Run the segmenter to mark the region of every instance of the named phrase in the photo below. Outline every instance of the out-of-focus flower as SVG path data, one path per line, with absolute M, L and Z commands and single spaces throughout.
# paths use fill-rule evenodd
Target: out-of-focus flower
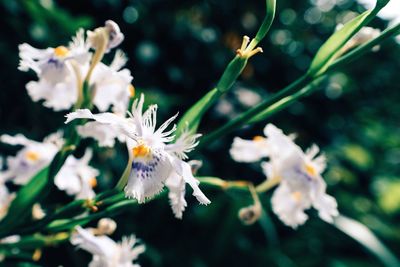
M 82 75 L 83 71 L 87 69 L 91 56 L 88 46 L 84 39 L 84 32 L 81 28 L 68 47 L 63 46 L 59 46 L 55 48 L 39 49 L 34 48 L 26 43 L 19 45 L 20 54 L 20 59 L 19 70 L 26 71 L 30 69 L 34 70 L 39 78 L 39 80 L 29 82 L 26 86 L 29 94 L 34 101 L 44 100 L 44 106 L 58 110 L 68 109 L 75 103 L 78 97 L 78 81 Z
M 76 199 L 90 199 L 94 197 L 96 193 L 92 190 L 97 184 L 96 176 L 99 176 L 99 171 L 88 165 L 92 157 L 92 150 L 87 150 L 82 158 L 78 159 L 73 156 L 69 156 L 60 170 L 56 176 L 54 180 L 55 185 L 61 190 L 65 191 L 67 194 L 75 196 Z
M 117 130 L 118 134 L 125 134 L 127 145 L 130 155 L 132 169 L 125 190 L 126 196 L 135 198 L 141 203 L 157 194 L 167 185 L 172 193 L 170 195 L 171 203 L 176 217 L 180 218 L 187 202 L 181 201 L 184 195 L 186 182 L 193 188 L 193 194 L 202 205 L 211 203 L 199 188 L 199 182 L 193 176 L 190 165 L 183 160 L 188 158 L 186 154 L 195 148 L 198 143 L 196 140 L 200 135 L 192 135 L 187 132 L 182 133 L 175 143 L 171 143 L 174 139 L 173 133 L 176 131 L 176 125 L 167 131 L 168 127 L 176 117 L 176 115 L 169 119 L 156 130 L 156 119 L 157 105 L 150 105 L 147 110 L 143 112 L 144 97 L 142 94 L 140 99 L 136 99 L 133 104 L 130 118 L 123 118 L 111 113 L 103 113 L 94 115 L 88 110 L 81 110 L 68 114 L 66 123 L 78 118 L 82 118 L 93 119 L 97 122 L 110 125 Z
M 381 32 L 380 30 L 375 28 L 369 27 L 363 27 L 350 39 L 342 49 L 342 52 L 345 52 L 355 47 L 363 44 L 379 36 Z M 342 24 L 338 24 L 336 28 L 336 30 L 342 29 L 343 25 Z M 373 47 L 373 51 L 375 51 L 379 50 L 379 46 Z
M 2 219 L 7 213 L 10 205 L 12 201 L 15 197 L 15 193 L 10 193 L 4 182 L 0 181 L 0 219 Z
M 21 236 L 17 235 L 12 235 L 10 236 L 5 237 L 1 239 L 0 238 L 0 243 L 5 244 L 10 244 L 18 242 L 21 240 Z
M 241 162 L 255 162 L 260 160 L 268 155 L 268 151 L 266 138 L 260 136 L 256 136 L 251 140 L 246 140 L 239 137 L 235 137 L 232 146 L 230 150 L 231 157 L 236 161 Z
M 118 26 L 115 22 L 107 21 L 105 26 L 97 28 L 96 30 L 87 32 L 88 37 L 86 41 L 83 29 L 80 29 L 68 47 L 60 46 L 55 48 L 37 49 L 27 44 L 22 44 L 19 46 L 20 52 L 20 62 L 19 69 L 23 71 L 34 70 L 40 80 L 29 82 L 26 86 L 29 94 L 34 101 L 44 100 L 44 106 L 58 110 L 63 110 L 71 108 L 78 100 L 82 96 L 83 80 L 86 76 L 88 80 L 94 105 L 101 111 L 107 111 L 112 105 L 114 112 L 125 112 L 129 102 L 132 77 L 129 70 L 123 68 L 127 60 L 125 56 L 121 51 L 117 51 L 111 64 L 108 66 L 100 62 L 105 52 L 119 45 L 123 39 L 123 35 L 120 31 Z M 89 50 L 91 47 L 97 50 L 93 55 Z M 97 51 L 100 47 L 104 47 L 103 51 Z
M 113 234 L 117 227 L 117 224 L 113 219 L 109 218 L 103 218 L 98 221 L 97 228 L 96 227 L 97 232 L 103 235 L 109 235 Z
M 130 97 L 131 97 L 131 90 L 130 90 L 132 78 L 130 71 L 127 69 L 121 69 L 125 64 L 127 60 L 125 55 L 122 51 L 118 50 L 110 66 L 108 66 L 102 63 L 97 64 L 93 72 L 91 83 L 95 91 L 93 102 L 99 110 L 103 112 L 108 110 L 111 105 L 114 112 L 123 114 L 126 112 Z
M 239 102 L 243 105 L 247 107 L 251 107 L 259 103 L 262 99 L 260 95 L 258 93 L 248 89 L 244 87 L 237 88 L 234 92 Z
M 25 147 L 18 152 L 16 156 L 7 158 L 7 163 L 8 169 L 0 173 L 0 178 L 4 181 L 12 179 L 15 184 L 22 185 L 27 183 L 36 173 L 49 164 L 57 152 L 61 147 L 63 143 L 60 132 L 47 136 L 43 142 L 32 141 L 20 134 L 14 136 L 4 135 L 0 136 L 0 141 L 12 145 L 21 145 Z
M 294 228 L 305 223 L 308 217 L 304 211 L 312 207 L 318 210 L 320 218 L 328 222 L 332 222 L 334 216 L 338 215 L 336 199 L 326 194 L 326 184 L 321 176 L 321 174 L 325 168 L 325 157 L 321 155 L 316 157 L 319 152 L 319 148 L 314 145 L 305 153 L 293 142 L 293 138 L 284 134 L 280 129 L 269 123 L 264 130 L 265 135 L 263 156 L 267 156 L 270 161 L 262 163 L 262 168 L 268 179 L 274 179 L 281 182 L 272 197 L 272 209 L 285 224 Z M 260 160 L 260 157 L 255 157 L 246 150 L 248 157 L 247 162 Z M 239 161 L 246 161 L 245 156 L 241 156 Z M 247 141 L 251 146 L 253 141 Z M 262 154 L 259 152 L 253 152 L 258 155 Z M 234 154 L 239 152 L 236 149 Z M 255 150 L 259 149 L 254 146 Z M 233 146 L 235 148 L 235 141 Z
M 393 24 L 400 22 L 400 1 L 390 1 L 377 15 L 381 18 L 386 20 L 390 20 Z M 377 0 L 358 0 L 358 2 L 364 6 L 369 9 L 373 8 L 376 4 Z
M 46 214 L 39 203 L 37 203 L 33 205 L 32 210 L 32 218 L 35 220 L 39 220 L 45 217 Z
M 92 260 L 89 264 L 89 267 L 139 267 L 140 265 L 132 263 L 145 251 L 145 245 L 137 245 L 137 239 L 133 235 L 129 237 L 123 237 L 121 242 L 117 243 L 107 236 L 103 235 L 95 236 L 90 232 L 78 226 L 75 233 L 71 237 L 70 242 L 74 245 L 92 254 L 93 256 Z

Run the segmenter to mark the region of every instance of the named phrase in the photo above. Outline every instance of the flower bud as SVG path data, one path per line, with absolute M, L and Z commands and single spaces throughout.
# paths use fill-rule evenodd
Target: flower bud
M 41 205 L 38 203 L 37 203 L 33 205 L 32 210 L 32 216 L 34 220 L 38 220 L 42 219 L 46 215 L 42 208 L 41 209 Z
M 241 220 L 243 224 L 247 225 L 251 225 L 253 224 L 260 218 L 262 210 L 261 211 L 261 206 L 257 204 L 256 204 L 246 207 L 240 209 L 238 215 L 239 219 Z
M 117 46 L 124 40 L 124 36 L 121 32 L 119 27 L 118 24 L 111 20 L 107 20 L 105 23 L 105 29 L 107 30 L 109 38 L 107 48 L 107 52 L 111 49 Z
M 103 218 L 98 221 L 96 234 L 101 235 L 109 235 L 113 234 L 117 227 L 117 225 L 115 221 L 113 219 L 109 218 Z

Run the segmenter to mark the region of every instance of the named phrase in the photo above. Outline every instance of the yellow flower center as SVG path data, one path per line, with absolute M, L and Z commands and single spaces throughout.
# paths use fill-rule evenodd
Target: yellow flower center
M 54 54 L 59 57 L 65 57 L 69 52 L 68 48 L 67 48 L 64 46 L 59 46 L 54 49 Z
M 136 157 L 147 157 L 150 153 L 150 148 L 147 146 L 143 144 L 141 144 L 133 148 L 133 156 Z
M 266 139 L 262 136 L 254 136 L 253 138 L 253 142 L 254 140 L 256 142 L 265 140 Z
M 316 171 L 315 167 L 310 164 L 306 164 L 305 167 L 305 169 L 307 173 L 308 174 L 313 177 L 316 176 L 317 173 L 317 169 Z
M 25 155 L 25 158 L 30 161 L 37 161 L 40 157 L 40 155 L 36 152 L 32 151 L 28 151 Z
M 297 202 L 301 201 L 302 195 L 302 193 L 298 191 L 294 192 L 291 194 L 291 195 L 293 199 Z
M 97 186 L 97 179 L 94 177 L 92 177 L 89 181 L 90 186 L 93 188 Z
M 128 88 L 130 95 L 130 97 L 134 97 L 135 95 L 135 88 L 131 83 Z

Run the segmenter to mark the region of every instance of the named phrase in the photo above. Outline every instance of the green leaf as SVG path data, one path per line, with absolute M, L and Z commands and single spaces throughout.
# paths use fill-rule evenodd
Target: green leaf
M 8 235 L 10 231 L 27 222 L 26 219 L 30 217 L 33 205 L 39 202 L 45 198 L 54 186 L 54 182 L 53 181 L 55 176 L 62 166 L 68 156 L 71 152 L 70 150 L 66 151 L 61 150 L 56 155 L 50 165 L 45 167 L 41 170 L 25 185 L 18 191 L 17 195 L 10 205 L 8 213 L 0 223 L 0 236 Z
M 202 118 L 204 114 L 216 100 L 220 97 L 221 93 L 217 88 L 215 88 L 209 92 L 193 105 L 184 115 L 180 120 L 177 127 L 177 132 L 179 136 L 182 133 L 187 126 L 190 133 L 195 133 L 197 130 L 199 125 Z
M 0 223 L 1 234 L 10 230 L 20 225 L 25 222 L 24 220 L 31 215 L 31 207 L 37 202 L 41 199 L 44 189 L 50 187 L 53 183 L 48 178 L 49 171 L 49 167 L 45 167 L 40 171 L 31 179 L 29 183 L 22 187 L 18 192 L 17 196 L 12 202 L 9 208 L 9 211 L 4 219 Z
M 377 257 L 385 266 L 389 267 L 393 267 L 400 266 L 400 262 L 392 252 L 374 235 L 374 233 L 361 223 L 353 219 L 341 215 L 336 217 L 333 224 L 336 228 L 343 232 L 347 235 L 351 237 L 365 247 L 369 252 Z
M 321 47 L 316 54 L 307 73 L 311 76 L 317 76 L 325 71 L 329 66 L 340 54 L 341 50 L 344 46 L 360 29 L 371 21 L 376 15 L 390 0 L 378 0 L 376 5 L 374 9 L 366 11 L 345 24 L 342 28 L 334 33 Z

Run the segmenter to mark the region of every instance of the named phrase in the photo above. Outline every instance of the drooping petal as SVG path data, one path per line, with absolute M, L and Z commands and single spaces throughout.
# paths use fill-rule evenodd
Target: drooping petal
M 81 190 L 82 186 L 81 187 L 81 182 L 77 172 L 76 171 L 77 163 L 77 159 L 72 156 L 69 156 L 64 164 L 61 168 L 60 170 L 55 177 L 54 182 L 58 189 L 64 191 L 68 194 L 70 195 L 74 195 L 78 194 Z
M 173 158 L 172 161 L 173 166 L 176 173 L 182 177 L 186 183 L 187 183 L 191 186 L 193 190 L 193 194 L 200 203 L 201 204 L 207 205 L 211 203 L 211 202 L 204 194 L 200 189 L 199 186 L 200 182 L 193 176 L 192 171 L 190 165 L 186 162 L 183 161 L 178 158 Z
M 43 105 L 56 111 L 65 110 L 70 109 L 77 100 L 78 92 L 76 85 L 76 82 L 73 77 L 65 77 L 64 81 L 53 84 L 43 78 L 38 81 L 32 81 L 26 84 L 26 88 L 29 94 L 33 101 L 37 101 L 44 100 Z
M 125 188 L 125 196 L 130 197 L 137 199 L 139 203 L 143 203 L 143 202 L 161 192 L 164 186 L 164 182 L 168 177 L 170 173 L 171 169 L 171 164 L 166 155 L 161 152 L 157 151 L 152 151 L 151 155 L 150 155 L 145 159 L 140 159 L 134 158 L 132 164 L 132 168 L 130 176 L 127 184 Z
M 186 183 L 184 179 L 176 173 L 174 171 L 168 178 L 165 183 L 169 190 L 169 194 L 168 195 L 171 207 L 174 214 L 176 218 L 181 219 L 186 206 L 187 206 L 187 203 L 185 199 L 185 187 Z
M 241 162 L 256 162 L 260 160 L 268 155 L 268 148 L 266 140 L 246 140 L 235 136 L 232 146 L 230 150 L 230 154 L 232 158 L 236 161 Z
M 61 190 L 66 191 L 66 193 L 70 195 L 74 195 L 76 199 L 90 199 L 94 197 L 95 193 L 92 188 L 96 183 L 96 178 L 99 174 L 99 171 L 88 165 L 92 157 L 92 151 L 89 149 L 87 149 L 83 157 L 78 159 L 73 156 L 69 156 L 64 164 L 56 176 L 54 181 L 56 186 Z
M 300 225 L 304 224 L 308 218 L 307 214 L 303 211 L 311 206 L 308 196 L 299 191 L 295 192 L 291 191 L 289 187 L 285 183 L 281 183 L 278 187 L 274 192 L 272 198 L 271 197 L 272 208 L 274 212 L 279 218 L 282 222 L 291 227 L 295 229 Z

